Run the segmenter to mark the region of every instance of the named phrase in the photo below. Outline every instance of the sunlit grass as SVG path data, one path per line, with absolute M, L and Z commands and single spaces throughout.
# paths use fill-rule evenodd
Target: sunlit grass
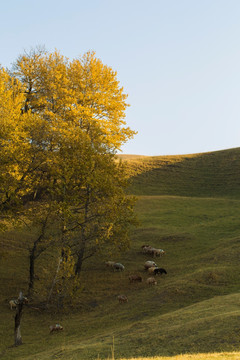
M 147 156 L 143 157 L 133 156 L 123 156 L 123 160 L 127 165 L 132 184 L 129 191 L 137 195 L 168 195 L 210 197 L 236 197 L 240 198 L 240 148 L 226 150 L 199 154 L 180 155 L 170 156 L 157 156 L 153 157 Z
M 131 358 L 125 359 L 127 358 L 118 359 L 121 360 L 239 360 L 240 358 L 240 352 L 236 352 L 230 353 L 225 352 L 221 353 L 211 353 L 197 354 L 181 355 L 170 357 L 147 357 Z
M 240 359 L 240 354 L 232 352 L 240 349 L 240 332 L 239 328 L 240 310 L 240 275 L 239 270 L 240 248 L 239 234 L 240 224 L 240 199 L 238 195 L 238 182 L 240 177 L 234 167 L 231 174 L 225 160 L 231 155 L 224 153 L 221 161 L 219 151 L 217 162 L 223 164 L 224 175 L 221 187 L 222 196 L 198 196 L 200 190 L 194 181 L 184 184 L 183 178 L 172 179 L 171 167 L 165 169 L 165 176 L 161 178 L 156 177 L 150 188 L 146 179 L 141 178 L 135 189 L 143 189 L 146 195 L 139 196 L 136 209 L 141 225 L 131 233 L 132 246 L 130 250 L 123 254 L 114 254 L 111 259 L 102 254 L 86 262 L 81 277 L 83 289 L 75 306 L 64 311 L 53 313 L 28 309 L 24 310 L 21 327 L 23 340 L 23 346 L 12 349 L 13 339 L 14 312 L 9 309 L 8 300 L 27 289 L 28 279 L 28 242 L 32 240 L 29 234 L 18 231 L 1 234 L 0 245 L 3 250 L 0 265 L 0 338 L 0 356 L 5 360 L 47 360 L 51 359 L 72 360 L 91 360 L 113 358 L 112 346 L 114 337 L 114 359 L 185 360 Z M 149 244 L 166 250 L 166 256 L 154 259 L 160 266 L 167 269 L 168 275 L 157 277 L 158 285 L 150 288 L 146 285 L 147 274 L 143 268 L 143 263 L 149 258 L 141 252 L 141 244 Z M 172 180 L 172 188 L 179 192 L 183 185 L 196 192 L 190 196 L 177 196 L 171 193 L 163 195 L 153 194 L 161 186 L 168 188 Z M 36 270 L 40 278 L 40 283 L 44 284 L 43 268 L 50 261 L 54 269 L 54 258 L 51 253 L 47 253 L 36 263 Z M 126 266 L 123 273 L 114 273 L 103 264 L 107 259 L 121 262 Z M 49 335 L 49 325 L 59 323 L 64 326 L 64 332 Z M 143 283 L 129 284 L 128 276 L 133 273 L 139 273 L 144 279 Z M 227 170 L 233 182 L 233 192 L 224 192 Z M 127 304 L 119 305 L 115 297 L 120 293 L 126 294 L 130 300 Z M 208 195 L 210 190 L 216 195 L 215 184 L 212 177 L 209 181 Z M 200 174 L 207 169 L 203 162 L 204 170 L 192 168 L 192 174 Z M 211 171 L 218 178 L 218 167 L 213 167 Z M 36 294 L 34 300 L 35 305 L 43 294 Z M 189 165 L 189 175 L 191 169 L 190 160 L 185 160 Z M 233 150 L 232 155 L 236 155 L 238 150 Z

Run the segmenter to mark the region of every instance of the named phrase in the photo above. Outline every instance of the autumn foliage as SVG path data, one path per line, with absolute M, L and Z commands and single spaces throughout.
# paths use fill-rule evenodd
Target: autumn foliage
M 10 72 L 2 68 L 0 72 L 0 204 L 3 219 L 7 216 L 24 217 L 24 222 L 36 229 L 36 236 L 29 250 L 29 292 L 34 288 L 34 264 L 47 247 L 53 244 L 59 249 L 60 258 L 63 248 L 71 248 L 71 265 L 72 273 L 79 275 L 84 260 L 105 248 L 123 250 L 129 246 L 128 232 L 130 227 L 135 222 L 133 211 L 134 198 L 126 197 L 124 190 L 127 185 L 126 171 L 122 163 L 116 160 L 116 153 L 126 141 L 133 137 L 135 133 L 125 123 L 125 111 L 128 105 L 126 101 L 127 97 L 119 83 L 116 72 L 104 64 L 91 52 L 71 61 L 56 51 L 52 53 L 37 49 L 19 56 Z

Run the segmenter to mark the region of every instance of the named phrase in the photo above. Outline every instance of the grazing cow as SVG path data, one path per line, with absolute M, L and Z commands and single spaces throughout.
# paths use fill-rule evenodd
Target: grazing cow
M 115 270 L 118 271 L 124 271 L 125 268 L 124 265 L 123 265 L 120 263 L 114 263 L 113 266 L 114 272 Z
M 9 301 L 10 308 L 12 311 L 12 309 L 17 307 L 18 301 L 15 299 L 13 299 Z
M 144 245 L 140 248 L 142 248 L 142 252 L 150 255 L 154 257 L 159 256 L 161 256 L 165 254 L 165 251 L 161 249 L 157 249 L 149 245 Z
M 17 299 L 13 299 L 9 301 L 9 304 L 12 311 L 13 308 L 17 308 L 17 306 L 19 303 Z M 23 304 L 27 304 L 28 302 L 28 298 L 24 296 L 22 302 Z
M 129 278 L 130 283 L 137 282 L 142 282 L 142 277 L 138 275 L 130 275 Z
M 142 245 L 141 248 L 142 248 L 142 252 L 144 253 L 148 253 L 148 252 L 152 247 L 149 245 Z
M 157 268 L 155 266 L 151 266 L 153 267 L 150 267 L 147 269 L 148 273 L 153 274 L 154 274 L 154 270 Z
M 154 271 L 154 275 L 161 274 L 159 275 L 166 274 L 167 274 L 167 271 L 163 268 L 155 268 Z
M 146 261 L 144 265 L 144 267 L 146 270 L 151 267 L 157 267 L 157 264 L 153 261 Z
M 57 325 L 53 325 L 49 326 L 50 332 L 51 333 L 55 331 L 57 332 L 63 330 L 63 327 L 59 324 L 55 324 Z
M 152 285 L 156 285 L 157 283 L 156 279 L 153 277 L 151 277 L 146 280 L 147 284 Z
M 152 253 L 153 257 L 160 256 L 162 256 L 166 254 L 164 250 L 162 249 L 157 249 L 153 248 L 152 251 Z
M 126 295 L 118 295 L 118 297 L 117 297 L 119 301 L 119 303 L 124 303 L 128 302 L 128 299 Z

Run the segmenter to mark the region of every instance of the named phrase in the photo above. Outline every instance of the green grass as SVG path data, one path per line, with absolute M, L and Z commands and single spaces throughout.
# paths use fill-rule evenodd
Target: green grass
M 138 195 L 167 195 L 209 197 L 240 197 L 240 148 L 199 154 L 171 156 L 140 157 L 136 156 L 122 156 L 122 160 L 127 164 L 132 181 L 132 185 L 129 192 Z
M 182 355 L 171 357 L 151 357 L 131 358 L 127 360 L 238 360 L 240 359 L 240 353 L 238 352 L 230 353 L 225 352 L 221 353 L 210 353 L 198 354 Z M 126 360 L 127 359 L 120 359 L 122 360 Z
M 217 169 L 203 197 L 199 184 L 207 179 L 192 183 L 189 176 L 186 185 L 191 191 L 183 196 L 183 178 L 176 178 L 170 188 L 169 181 L 172 173 L 171 166 L 165 177 L 160 177 L 151 185 L 151 189 L 169 188 L 169 194 L 147 194 L 148 184 L 145 177 L 141 177 L 142 185 L 133 181 L 132 187 L 136 193 L 141 190 L 145 195 L 139 195 L 136 209 L 141 225 L 131 233 L 132 246 L 130 250 L 123 254 L 116 254 L 111 260 L 103 254 L 88 260 L 83 269 L 81 280 L 83 290 L 75 306 L 71 309 L 56 313 L 26 308 L 23 315 L 21 329 L 24 344 L 18 348 L 10 347 L 13 343 L 14 312 L 9 309 L 8 300 L 17 295 L 19 291 L 27 289 L 28 244 L 31 240 L 31 234 L 14 231 L 2 234 L 0 238 L 2 253 L 0 268 L 1 281 L 0 287 L 0 358 L 8 360 L 62 359 L 71 360 L 112 359 L 112 347 L 114 338 L 114 359 L 142 359 L 167 360 L 166 356 L 173 356 L 170 360 L 240 359 L 240 273 L 239 269 L 240 251 L 240 203 L 237 172 L 234 166 L 231 175 L 233 186 L 231 190 L 222 184 Z M 144 261 L 151 259 L 140 251 L 142 243 L 165 249 L 166 255 L 155 260 L 159 265 L 167 270 L 167 276 L 157 276 L 158 284 L 152 287 L 147 286 L 145 281 L 148 276 L 143 268 Z M 226 175 L 229 169 L 224 167 L 239 160 L 230 160 L 230 154 L 240 157 L 239 149 L 211 154 L 212 163 L 222 163 L 222 173 Z M 51 262 L 53 270 L 56 260 L 51 252 L 44 254 L 44 264 L 37 264 L 37 270 L 42 285 L 51 280 L 52 274 L 45 273 L 44 265 Z M 125 273 L 114 273 L 105 267 L 104 260 L 121 261 L 125 266 Z M 49 335 L 48 326 L 57 322 L 64 326 L 64 332 Z M 128 276 L 136 272 L 144 277 L 143 283 L 129 285 Z M 192 173 L 204 174 L 209 165 L 202 160 L 202 164 L 192 168 Z M 126 304 L 119 305 L 115 296 L 121 293 L 126 294 L 130 301 Z M 190 163 L 201 155 L 194 155 L 187 162 L 190 175 L 191 171 Z M 217 180 L 221 185 L 222 192 L 218 194 L 215 188 Z M 138 160 L 144 168 L 148 158 L 144 157 Z M 37 306 L 39 300 L 36 295 L 33 305 Z

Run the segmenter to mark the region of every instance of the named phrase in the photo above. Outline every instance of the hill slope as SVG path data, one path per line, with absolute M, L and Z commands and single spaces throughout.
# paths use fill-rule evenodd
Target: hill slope
M 128 159 L 129 170 L 133 175 L 132 192 L 145 194 L 138 197 L 136 209 L 141 225 L 131 233 L 132 247 L 124 254 L 114 254 L 111 259 L 107 258 L 102 254 L 86 262 L 81 275 L 83 290 L 74 308 L 54 313 L 41 312 L 26 307 L 23 317 L 22 325 L 23 346 L 12 349 L 14 312 L 9 309 L 8 300 L 27 288 L 28 245 L 32 240 L 29 234 L 14 230 L 0 235 L 0 245 L 3 250 L 0 265 L 0 336 L 4 340 L 0 345 L 0 357 L 7 360 L 13 359 L 32 360 L 39 359 L 86 360 L 111 357 L 111 348 L 114 336 L 116 358 L 165 355 L 175 355 L 181 353 L 196 353 L 223 351 L 238 351 L 240 347 L 239 321 L 240 317 L 240 274 L 239 270 L 240 252 L 240 188 L 237 163 L 240 153 L 239 148 L 211 154 L 185 155 L 191 159 L 180 162 L 178 176 L 173 176 L 173 168 L 169 164 L 162 169 L 159 165 L 163 159 L 142 157 L 138 159 Z M 165 250 L 166 256 L 154 259 L 160 267 L 167 269 L 167 275 L 156 277 L 158 285 L 150 287 L 145 283 L 148 276 L 143 267 L 144 261 L 153 259 L 141 251 L 141 245 L 146 243 Z M 121 261 L 125 266 L 125 272 L 119 273 L 105 267 L 104 260 Z M 60 322 L 64 327 L 64 332 L 49 336 L 49 325 Z M 44 269 L 44 262 L 52 261 L 51 252 L 37 266 L 36 272 L 40 275 L 40 283 L 45 283 L 41 276 Z M 129 284 L 128 275 L 137 273 L 143 277 L 143 283 Z M 127 294 L 129 300 L 127 304 L 118 304 L 116 297 L 119 293 Z M 31 305 L 36 305 L 41 294 L 37 294 Z M 178 157 L 170 157 L 175 165 Z M 219 184 L 216 191 L 216 178 Z M 153 177 L 154 169 L 158 170 Z M 220 164 L 215 166 L 209 164 Z
M 171 156 L 157 156 L 153 157 L 143 156 L 136 156 L 118 155 L 127 164 L 131 178 L 131 182 L 130 193 L 137 195 L 168 195 L 187 196 L 210 197 L 235 197 L 240 198 L 240 148 L 226 150 L 199 154 Z

